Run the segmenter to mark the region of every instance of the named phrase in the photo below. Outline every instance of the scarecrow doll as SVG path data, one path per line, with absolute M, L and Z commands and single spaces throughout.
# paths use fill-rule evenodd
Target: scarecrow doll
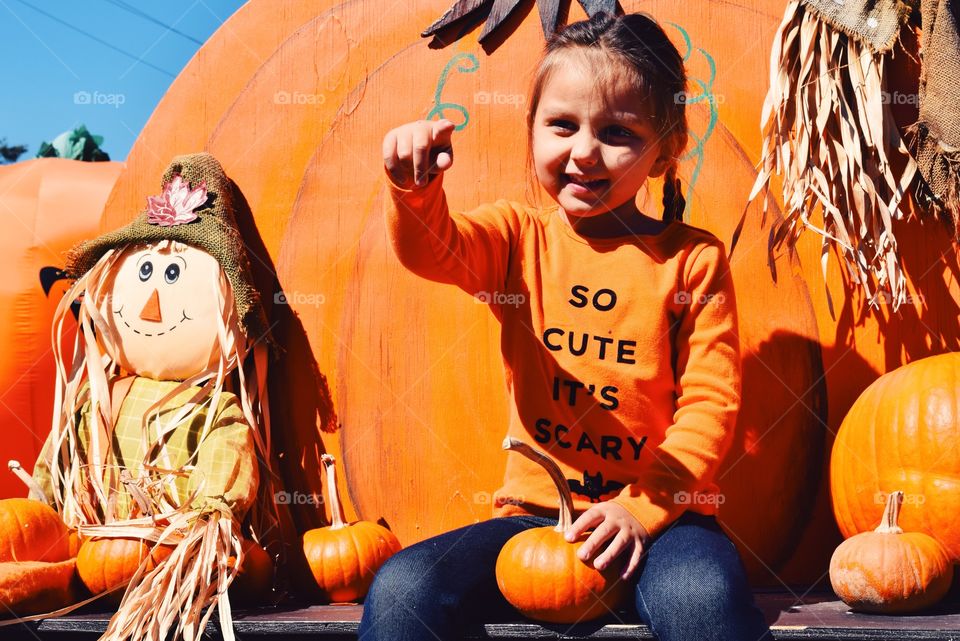
M 136 539 L 165 552 L 162 559 L 151 553 L 138 567 L 104 636 L 111 639 L 197 638 L 217 605 L 225 638 L 233 637 L 227 589 L 243 561 L 243 538 L 260 539 L 278 521 L 272 499 L 265 373 L 268 332 L 264 312 L 251 280 L 249 260 L 234 219 L 233 188 L 215 157 L 201 153 L 176 157 L 162 177 L 161 195 L 148 198 L 148 207 L 130 225 L 75 247 L 67 257 L 67 271 L 77 280 L 56 310 L 53 338 L 57 373 L 53 427 L 33 472 L 38 489 L 83 540 Z M 79 298 L 78 330 L 71 355 L 63 354 L 63 320 Z

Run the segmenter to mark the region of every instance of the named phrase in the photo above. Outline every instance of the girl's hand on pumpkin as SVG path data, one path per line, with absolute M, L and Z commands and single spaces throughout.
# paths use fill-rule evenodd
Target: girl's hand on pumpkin
M 453 162 L 453 154 L 451 137 L 456 125 L 451 121 L 443 119 L 435 121 L 420 120 L 400 126 L 388 132 L 383 140 L 383 157 L 386 168 L 399 186 L 406 188 L 425 185 L 429 181 L 429 176 L 438 174 L 450 168 Z
M 573 542 L 584 532 L 592 528 L 594 530 L 578 550 L 578 557 L 585 563 L 591 558 L 612 538 L 612 542 L 593 560 L 593 566 L 598 570 L 603 570 L 626 551 L 631 552 L 621 576 L 624 580 L 628 580 L 639 566 L 644 549 L 644 541 L 649 538 L 645 528 L 622 506 L 614 502 L 607 501 L 592 507 L 586 511 L 571 525 L 565 536 L 568 542 Z

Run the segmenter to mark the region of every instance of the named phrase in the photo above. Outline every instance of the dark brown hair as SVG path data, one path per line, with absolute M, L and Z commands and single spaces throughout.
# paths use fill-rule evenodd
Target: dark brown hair
M 658 23 L 651 16 L 641 13 L 614 16 L 600 11 L 588 20 L 572 23 L 548 39 L 543 56 L 534 73 L 527 116 L 528 140 L 528 167 L 533 170 L 532 143 L 534 119 L 543 89 L 553 72 L 568 62 L 570 53 L 601 53 L 606 55 L 590 57 L 599 85 L 627 72 L 639 96 L 645 96 L 647 110 L 665 151 L 672 159 L 664 174 L 663 205 L 663 221 L 680 220 L 686 206 L 676 174 L 678 159 L 687 143 L 687 123 L 685 111 L 686 74 L 682 57 Z

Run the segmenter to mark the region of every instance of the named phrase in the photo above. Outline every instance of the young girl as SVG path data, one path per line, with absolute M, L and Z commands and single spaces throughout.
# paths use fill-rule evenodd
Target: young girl
M 734 293 L 723 246 L 712 234 L 679 222 L 685 205 L 676 179 L 677 160 L 687 141 L 684 105 L 685 73 L 680 55 L 654 20 L 644 15 L 599 15 L 554 35 L 535 74 L 527 120 L 530 155 L 538 182 L 557 204 L 541 209 L 501 200 L 465 214 L 448 212 L 441 175 L 453 165 L 451 121 L 415 121 L 388 132 L 382 145 L 394 206 L 388 214 L 389 233 L 401 263 L 425 278 L 456 285 L 488 302 L 502 326 L 501 345 L 511 403 L 509 435 L 535 444 L 555 458 L 569 482 L 578 516 L 567 535 L 569 541 L 592 529 L 579 554 L 599 570 L 616 563 L 624 579 L 634 581 L 637 613 L 662 641 L 709 639 L 751 641 L 770 637 L 762 616 L 754 605 L 738 553 L 712 516 L 722 499 L 711 480 L 730 443 L 740 400 L 740 363 Z M 397 553 L 380 571 L 365 602 L 359 638 L 396 640 L 457 639 L 465 619 L 512 615 L 498 590 L 493 569 L 502 545 L 518 531 L 557 523 L 556 493 L 546 473 L 522 456 L 508 456 L 504 485 L 496 494 L 495 517 L 421 542 Z M 665 176 L 663 220 L 639 212 L 635 200 L 649 176 Z

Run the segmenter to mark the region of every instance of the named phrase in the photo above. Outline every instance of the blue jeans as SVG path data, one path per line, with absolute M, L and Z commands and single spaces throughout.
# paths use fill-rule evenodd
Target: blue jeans
M 476 523 L 423 541 L 401 551 L 386 562 L 377 575 L 366 598 L 358 636 L 361 641 L 413 641 L 450 640 L 462 638 L 463 624 L 468 621 L 517 619 L 518 614 L 499 593 L 494 571 L 496 559 L 504 543 L 516 534 L 527 529 L 556 524 L 556 520 L 531 516 L 515 516 Z M 686 512 L 653 541 L 632 581 L 636 582 L 635 605 L 641 620 L 651 628 L 660 641 L 688 641 L 692 639 L 735 641 L 768 641 L 772 639 L 762 614 L 754 603 L 739 554 L 713 517 Z

